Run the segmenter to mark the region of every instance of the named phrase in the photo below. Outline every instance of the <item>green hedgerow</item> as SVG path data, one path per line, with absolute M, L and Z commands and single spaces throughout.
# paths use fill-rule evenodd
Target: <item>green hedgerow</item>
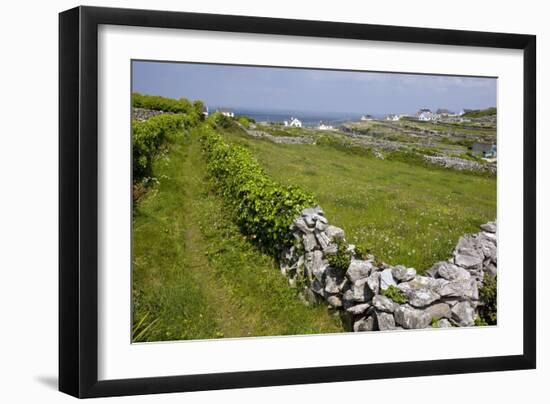
M 386 290 L 382 290 L 381 293 L 395 302 L 395 303 L 402 304 L 406 303 L 407 301 L 406 297 L 401 290 L 399 290 L 396 286 L 390 285 Z
M 202 114 L 204 105 L 201 101 L 191 101 L 185 98 L 175 99 L 160 96 L 148 95 L 144 95 L 136 92 L 132 94 L 132 106 L 138 108 L 143 108 L 167 112 L 191 114 L 200 116 Z
M 202 114 L 202 102 L 198 101 L 192 102 L 184 98 L 177 100 L 163 97 L 142 95 L 138 93 L 132 93 L 132 106 L 165 111 L 174 113 L 156 115 L 144 121 L 132 121 L 132 143 L 133 165 L 133 181 L 134 185 L 141 183 L 144 178 L 152 176 L 153 161 L 165 142 L 180 131 L 189 128 L 196 126 L 201 122 Z
M 284 186 L 271 179 L 247 149 L 241 147 L 228 144 L 215 129 L 218 117 L 213 115 L 201 129 L 201 139 L 203 151 L 207 164 L 207 170 L 215 182 L 219 192 L 231 208 L 242 231 L 253 239 L 262 247 L 271 253 L 276 254 L 285 246 L 291 245 L 293 239 L 290 235 L 289 228 L 293 221 L 304 208 L 317 205 L 313 196 L 294 186 Z
M 133 183 L 140 182 L 143 178 L 151 175 L 153 160 L 168 137 L 174 134 L 183 127 L 184 123 L 188 118 L 185 114 L 161 114 L 153 117 L 145 121 L 132 121 L 132 143 L 133 165 Z

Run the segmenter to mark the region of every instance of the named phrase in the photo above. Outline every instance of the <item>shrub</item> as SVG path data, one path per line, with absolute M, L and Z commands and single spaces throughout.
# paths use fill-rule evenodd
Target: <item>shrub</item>
M 244 234 L 249 236 L 268 252 L 277 254 L 281 248 L 292 244 L 289 228 L 294 219 L 299 215 L 302 209 L 316 205 L 314 198 L 309 194 L 294 186 L 284 186 L 272 180 L 264 171 L 248 150 L 242 147 L 230 145 L 224 141 L 222 136 L 210 125 L 218 123 L 220 118 L 213 114 L 202 128 L 201 140 L 209 174 L 216 183 L 218 190 L 234 213 L 237 222 Z
M 192 116 L 180 114 L 161 114 L 153 117 L 145 121 L 132 121 L 132 143 L 133 165 L 133 179 L 134 183 L 140 182 L 146 177 L 151 176 L 153 160 L 160 150 L 163 143 L 172 135 L 185 126 L 194 124 L 194 120 Z
M 348 245 L 341 239 L 337 239 L 335 240 L 337 247 L 337 253 L 328 255 L 326 257 L 330 265 L 343 272 L 346 272 L 351 262 L 353 256 L 353 252 L 348 249 Z
M 143 95 L 137 92 L 132 94 L 132 106 L 135 107 L 177 113 L 188 113 L 201 114 L 203 109 L 203 103 L 199 101 L 192 102 L 185 98 L 175 99 L 160 96 L 148 95 Z
M 407 301 L 406 297 L 401 290 L 400 290 L 395 286 L 391 285 L 385 290 L 381 290 L 381 294 L 389 298 L 395 302 L 395 303 L 402 304 L 406 303 Z
M 243 127 L 248 128 L 250 125 L 254 120 L 248 117 L 243 115 L 238 117 L 237 120 Z
M 233 118 L 230 117 L 222 114 L 218 112 L 216 112 L 211 115 L 210 114 L 209 120 L 210 124 L 214 126 L 215 128 L 224 130 L 231 129 L 235 129 L 238 127 L 236 123 Z
M 496 325 L 497 321 L 497 281 L 495 277 L 485 274 L 482 285 L 479 289 L 479 293 L 480 301 L 484 304 L 479 309 L 479 319 L 478 321 L 480 325 Z
M 475 110 L 467 112 L 463 114 L 463 117 L 472 118 L 479 118 L 487 116 L 495 115 L 497 114 L 497 110 L 495 107 L 479 110 Z

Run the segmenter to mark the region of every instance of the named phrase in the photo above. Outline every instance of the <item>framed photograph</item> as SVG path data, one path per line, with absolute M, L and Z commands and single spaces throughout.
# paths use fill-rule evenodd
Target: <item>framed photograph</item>
M 59 14 L 59 130 L 60 144 L 59 390 L 79 398 L 527 369 L 536 365 L 535 220 L 536 37 L 527 35 L 159 11 L 79 7 Z

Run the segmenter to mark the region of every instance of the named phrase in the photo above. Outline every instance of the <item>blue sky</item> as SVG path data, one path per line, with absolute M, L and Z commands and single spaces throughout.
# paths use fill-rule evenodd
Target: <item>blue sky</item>
M 412 113 L 421 108 L 446 108 L 457 112 L 464 108 L 475 109 L 496 106 L 496 79 L 470 77 L 339 71 L 307 69 L 257 67 L 245 66 L 134 61 L 132 91 L 175 98 L 201 99 L 210 106 L 269 111 L 303 111 L 325 113 L 360 114 Z

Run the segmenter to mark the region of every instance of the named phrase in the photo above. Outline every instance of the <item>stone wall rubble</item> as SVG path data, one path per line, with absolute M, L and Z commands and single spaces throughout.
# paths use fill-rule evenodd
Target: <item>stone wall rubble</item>
M 478 295 L 486 274 L 493 277 L 497 277 L 497 252 L 496 221 L 483 224 L 479 233 L 466 235 L 460 238 L 449 260 L 436 263 L 421 276 L 415 269 L 400 265 L 393 266 L 378 261 L 371 254 L 360 258 L 353 245 L 345 243 L 345 234 L 343 230 L 330 224 L 321 207 L 304 209 L 289 229 L 295 241 L 294 245 L 284 250 L 280 258 L 280 268 L 291 284 L 299 288 L 304 299 L 309 302 L 324 302 L 341 315 L 350 330 L 363 331 L 406 329 L 415 329 L 431 327 L 473 326 L 478 308 L 483 304 Z M 328 258 L 338 252 L 338 240 L 353 254 L 347 270 L 338 269 L 330 264 Z M 396 303 L 391 296 L 397 291 L 399 299 Z

